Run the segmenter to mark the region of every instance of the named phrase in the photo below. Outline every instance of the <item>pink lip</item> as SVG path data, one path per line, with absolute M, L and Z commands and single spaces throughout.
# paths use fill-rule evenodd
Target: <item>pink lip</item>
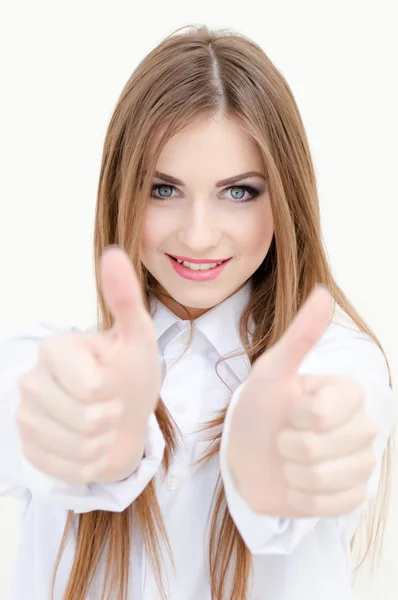
M 228 259 L 221 264 L 216 267 L 212 268 L 208 270 L 200 271 L 194 271 L 173 259 L 170 255 L 167 255 L 175 271 L 181 276 L 186 279 L 197 281 L 207 281 L 215 279 L 222 272 L 226 266 L 230 259 Z M 216 260 L 211 262 L 217 262 Z
M 180 260 L 192 263 L 199 264 L 220 263 L 230 259 L 194 259 L 187 257 L 180 256 L 174 255 L 167 255 Z

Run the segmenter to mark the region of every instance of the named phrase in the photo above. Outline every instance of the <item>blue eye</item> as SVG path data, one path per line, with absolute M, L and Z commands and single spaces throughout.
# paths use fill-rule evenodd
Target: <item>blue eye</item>
M 233 201 L 237 203 L 241 203 L 248 202 L 252 200 L 260 195 L 260 191 L 255 188 L 251 186 L 245 185 L 241 185 L 243 186 L 233 186 L 225 189 L 234 191 L 237 190 L 242 190 L 245 192 L 249 193 L 251 197 L 247 198 L 239 197 L 240 198 L 233 197 Z
M 152 187 L 152 197 L 162 200 L 165 200 L 169 198 L 172 198 L 172 196 L 167 196 L 169 195 L 164 196 L 162 195 L 158 196 L 153 193 L 155 190 L 158 191 L 161 189 L 165 189 L 169 188 L 171 190 L 175 189 L 173 186 L 165 184 L 154 184 Z
M 241 203 L 248 202 L 259 196 L 261 192 L 257 189 L 251 186 L 245 185 L 240 186 L 231 186 L 223 191 L 234 190 L 242 190 L 250 194 L 250 198 L 239 197 L 241 198 L 235 198 L 237 197 L 229 198 L 235 203 Z M 152 187 L 152 197 L 161 200 L 166 200 L 175 197 L 171 195 L 159 195 L 155 194 L 155 191 L 159 193 L 163 189 L 175 190 L 175 187 L 167 184 L 154 184 Z

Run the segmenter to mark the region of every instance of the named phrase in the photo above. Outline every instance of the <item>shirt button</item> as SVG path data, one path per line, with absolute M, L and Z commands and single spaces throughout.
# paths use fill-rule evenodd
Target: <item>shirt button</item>
M 186 409 L 185 410 L 185 406 L 179 403 L 174 405 L 174 411 L 177 413 L 184 413 Z
M 169 491 L 174 491 L 177 487 L 177 481 L 175 477 L 169 476 L 166 481 L 166 486 Z

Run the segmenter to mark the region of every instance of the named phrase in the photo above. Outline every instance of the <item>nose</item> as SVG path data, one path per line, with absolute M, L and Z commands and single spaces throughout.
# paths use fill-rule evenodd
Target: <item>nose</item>
M 182 248 L 186 247 L 188 255 L 197 258 L 206 258 L 209 254 L 210 250 L 219 246 L 222 233 L 220 224 L 215 211 L 208 205 L 204 202 L 193 202 L 187 207 L 183 217 L 182 222 L 178 230 L 177 239 Z

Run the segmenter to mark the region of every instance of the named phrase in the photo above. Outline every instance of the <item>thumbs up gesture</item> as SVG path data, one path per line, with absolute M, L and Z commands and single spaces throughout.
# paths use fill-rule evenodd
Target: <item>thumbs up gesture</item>
M 91 334 L 65 333 L 50 337 L 39 344 L 37 364 L 19 379 L 21 400 L 16 416 L 24 454 L 32 464 L 51 476 L 71 484 L 83 484 L 93 482 L 116 481 L 125 478 L 135 470 L 143 456 L 147 420 L 158 402 L 161 374 L 155 330 L 151 318 L 144 305 L 138 280 L 128 255 L 121 248 L 110 247 L 100 258 L 100 283 L 105 301 L 114 319 L 112 329 Z
M 371 444 L 376 435 L 375 425 L 366 414 L 364 404 L 364 390 L 361 385 L 344 377 L 332 376 L 298 375 L 298 369 L 306 355 L 318 341 L 329 325 L 333 300 L 327 288 L 318 286 L 311 294 L 279 341 L 255 361 L 232 414 L 228 451 L 228 465 L 237 490 L 255 512 L 284 517 L 324 516 L 329 517 L 347 514 L 365 500 L 368 480 L 376 464 Z

